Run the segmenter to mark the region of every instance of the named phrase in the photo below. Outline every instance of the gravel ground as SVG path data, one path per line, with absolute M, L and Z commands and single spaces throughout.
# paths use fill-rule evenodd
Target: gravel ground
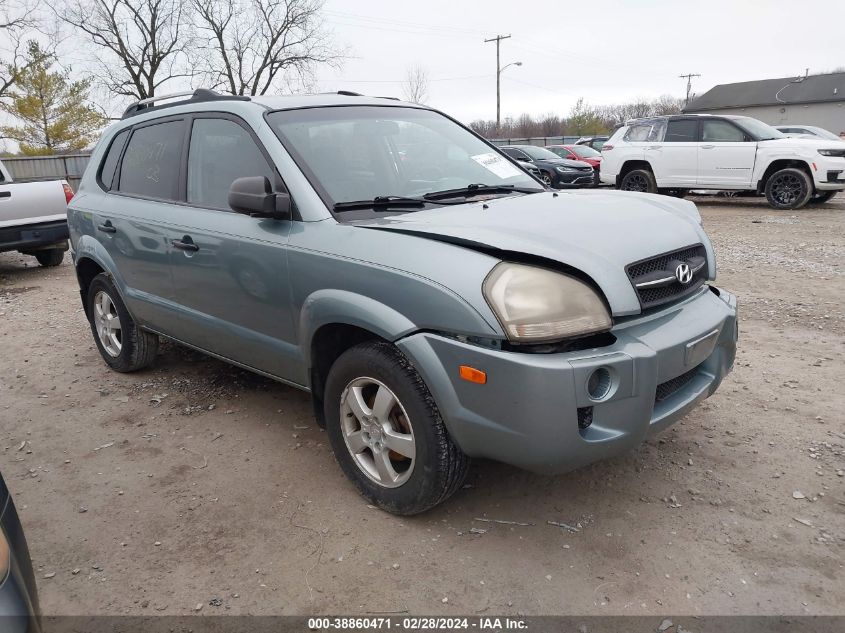
M 780 214 L 753 199 L 697 198 L 706 226 L 715 243 L 720 269 L 718 283 L 740 295 L 741 341 L 735 370 L 713 397 L 676 426 L 627 455 L 562 476 L 545 478 L 486 461 L 474 464 L 467 486 L 445 505 L 417 518 L 397 518 L 368 507 L 334 464 L 325 434 L 315 426 L 307 395 L 166 343 L 153 369 L 129 376 L 108 371 L 98 355 L 82 313 L 69 257 L 59 269 L 42 269 L 20 254 L 0 254 L 0 463 L 27 532 L 45 614 L 160 614 L 209 613 L 274 614 L 403 612 L 458 614 L 845 614 L 845 462 L 842 377 L 845 334 L 845 196 L 820 207 Z

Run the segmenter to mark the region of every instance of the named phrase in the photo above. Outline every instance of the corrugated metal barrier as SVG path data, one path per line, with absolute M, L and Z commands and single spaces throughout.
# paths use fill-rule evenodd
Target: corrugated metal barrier
M 43 156 L 11 157 L 2 158 L 2 162 L 7 168 L 15 181 L 24 182 L 29 182 L 62 179 L 67 180 L 75 192 L 90 158 L 90 154 L 69 154 L 67 155 Z

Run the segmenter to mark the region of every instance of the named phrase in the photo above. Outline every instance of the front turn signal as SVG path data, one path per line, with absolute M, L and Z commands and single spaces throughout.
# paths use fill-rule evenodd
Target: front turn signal
M 459 368 L 460 377 L 463 379 L 476 384 L 486 384 L 487 380 L 487 375 L 484 371 L 465 365 L 461 365 Z

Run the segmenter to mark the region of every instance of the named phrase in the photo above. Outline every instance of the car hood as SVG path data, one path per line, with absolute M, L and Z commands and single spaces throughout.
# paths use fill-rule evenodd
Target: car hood
M 560 166 L 574 168 L 583 168 L 590 167 L 590 165 L 582 161 L 578 160 L 559 158 L 555 159 L 539 159 L 532 161 L 536 164 L 543 165 Z
M 817 137 L 808 138 L 789 137 L 780 139 L 772 139 L 758 142 L 758 146 L 773 149 L 797 149 L 810 151 L 814 151 L 818 149 L 833 149 L 840 150 L 844 147 L 842 141 L 825 139 Z
M 614 315 L 620 316 L 640 313 L 639 301 L 625 271 L 627 264 L 702 242 L 707 249 L 709 278 L 715 278 L 715 264 L 710 243 L 699 223 L 700 218 L 693 202 L 633 192 L 582 190 L 556 193 L 548 192 L 468 203 L 464 205 L 433 208 L 405 214 L 356 222 L 357 226 L 404 233 L 492 252 L 502 260 L 527 255 L 557 262 L 576 269 L 589 276 L 603 291 Z

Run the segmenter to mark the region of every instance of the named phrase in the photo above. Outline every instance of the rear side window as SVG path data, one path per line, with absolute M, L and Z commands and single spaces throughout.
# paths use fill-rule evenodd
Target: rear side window
M 112 188 L 117 163 L 129 133 L 128 129 L 122 131 L 114 137 L 103 161 L 100 169 L 99 176 L 100 182 L 104 189 L 109 190 Z
M 694 120 L 672 120 L 668 122 L 664 142 L 697 142 L 698 121 Z
M 717 120 L 703 121 L 702 130 L 702 142 L 744 142 L 746 134 L 738 128 L 727 121 Z
M 118 187 L 120 192 L 146 197 L 168 200 L 177 200 L 179 193 L 179 172 L 184 132 L 184 121 L 176 120 L 151 125 L 136 129 L 130 139 L 121 163 Z
M 630 142 L 658 142 L 662 140 L 665 127 L 665 120 L 655 120 L 636 124 L 631 126 L 625 134 L 624 140 Z
M 274 172 L 250 134 L 240 125 L 230 120 L 224 119 L 201 118 L 194 120 L 188 157 L 187 202 L 214 208 L 228 209 L 228 192 L 233 181 L 242 177 L 265 176 L 274 184 Z

